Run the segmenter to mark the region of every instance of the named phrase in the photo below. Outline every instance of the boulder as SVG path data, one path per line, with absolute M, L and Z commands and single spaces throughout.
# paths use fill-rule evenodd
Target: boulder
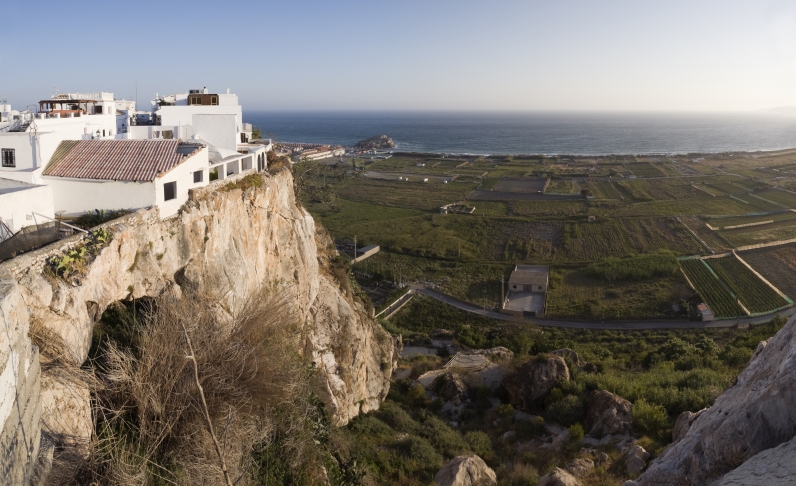
M 572 474 L 575 478 L 582 478 L 589 475 L 593 471 L 595 467 L 594 463 L 591 459 L 583 458 L 571 460 L 565 467 L 565 470 Z
M 690 428 L 693 422 L 704 409 L 694 413 L 695 412 L 685 411 L 679 415 L 672 430 L 672 441 L 675 442 L 684 436 Z
M 496 364 L 508 364 L 512 361 L 514 356 L 513 352 L 506 348 L 501 346 L 491 348 L 469 351 L 466 353 L 476 355 L 482 355 L 488 358 L 492 362 Z
M 555 470 L 547 474 L 540 479 L 538 486 L 581 486 L 581 484 L 575 477 L 565 470 L 557 467 Z
M 589 405 L 586 422 L 587 426 L 588 434 L 592 435 L 603 436 L 610 434 L 615 435 L 622 435 L 629 434 L 632 430 L 632 406 L 630 402 L 607 391 L 597 391 L 592 394 Z
M 455 373 L 446 373 L 438 378 L 436 383 L 438 395 L 446 401 L 454 401 L 457 399 L 460 401 L 465 398 L 467 391 L 467 387 L 461 377 Z
M 443 468 L 435 475 L 435 482 L 441 486 L 489 486 L 497 484 L 495 472 L 477 455 L 471 455 L 469 456 L 458 456 L 443 466 Z
M 579 357 L 578 353 L 568 348 L 563 348 L 557 350 L 551 351 L 550 354 L 560 356 L 571 361 L 575 366 L 580 367 L 582 363 Z
M 539 403 L 552 389 L 560 383 L 570 379 L 569 370 L 563 358 L 559 356 L 550 356 L 548 357 L 537 357 L 523 364 L 513 373 L 504 378 L 503 383 L 511 398 L 511 402 L 518 408 L 528 409 Z
M 792 413 L 796 395 L 796 320 L 792 316 L 782 329 L 767 342 L 761 342 L 746 368 L 739 375 L 735 384 L 718 397 L 711 407 L 699 413 L 685 433 L 657 457 L 636 481 L 641 485 L 690 484 L 707 484 L 730 473 L 748 460 L 754 460 L 757 455 L 792 440 L 796 434 L 796 414 Z M 755 483 L 768 485 L 766 481 Z
M 628 474 L 634 476 L 639 474 L 646 466 L 646 461 L 650 455 L 641 445 L 634 445 L 625 452 L 623 456 L 626 468 Z

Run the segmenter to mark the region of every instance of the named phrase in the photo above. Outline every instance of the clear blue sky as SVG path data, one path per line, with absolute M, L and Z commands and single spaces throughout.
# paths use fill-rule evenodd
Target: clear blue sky
M 206 86 L 217 92 L 229 87 L 240 96 L 245 109 L 270 110 L 755 110 L 796 104 L 796 2 L 792 1 L 478 1 L 204 1 L 136 0 L 132 2 L 3 0 L 0 97 L 5 95 L 16 109 L 50 96 L 58 85 L 61 91 L 112 91 L 119 97 L 132 97 L 138 81 L 138 100 L 146 106 L 157 91 L 162 94 Z

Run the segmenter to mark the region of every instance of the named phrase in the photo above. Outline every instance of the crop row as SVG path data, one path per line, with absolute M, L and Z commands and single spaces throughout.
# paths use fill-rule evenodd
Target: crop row
M 783 298 L 761 280 L 735 257 L 729 257 L 707 260 L 707 262 L 714 271 L 736 295 L 743 305 L 752 313 L 770 311 L 788 304 Z
M 690 260 L 684 260 L 679 263 L 694 286 L 696 290 L 706 302 L 716 317 L 734 317 L 744 315 L 743 311 L 736 301 L 704 264 L 701 260 L 695 259 Z
M 793 299 L 796 298 L 796 280 L 793 275 L 796 275 L 796 249 L 792 246 L 785 246 L 783 247 L 773 247 L 760 249 L 740 253 L 741 257 L 781 291 Z

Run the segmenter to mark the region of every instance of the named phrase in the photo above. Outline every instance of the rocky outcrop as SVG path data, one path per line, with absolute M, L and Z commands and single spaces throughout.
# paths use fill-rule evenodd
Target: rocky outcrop
M 246 298 L 264 287 L 283 296 L 296 318 L 307 331 L 302 351 L 321 372 L 323 398 L 336 425 L 342 425 L 357 414 L 377 408 L 388 392 L 390 377 L 398 356 L 393 340 L 367 313 L 365 309 L 333 275 L 329 263 L 336 253 L 328 236 L 316 226 L 311 216 L 295 203 L 291 173 L 284 170 L 272 176 L 263 175 L 263 186 L 244 189 L 227 187 L 228 181 L 192 191 L 189 200 L 176 216 L 161 221 L 157 209 L 140 211 L 105 225 L 114 237 L 88 265 L 83 276 L 67 280 L 43 276 L 45 259 L 81 243 L 81 236 L 76 236 L 0 264 L 0 276 L 14 284 L 3 287 L 0 302 L 22 301 L 27 313 L 2 317 L 7 324 L 21 329 L 33 324 L 58 353 L 48 358 L 65 368 L 77 369 L 85 360 L 91 344 L 93 326 L 108 306 L 119 300 L 158 296 L 165 292 L 196 292 L 217 298 L 230 313 L 242 308 Z M 87 390 L 68 373 L 44 372 L 42 378 L 42 421 L 52 433 L 84 437 L 91 431 Z
M 466 385 L 459 375 L 454 373 L 447 373 L 437 378 L 438 395 L 446 401 L 459 400 L 466 396 L 468 389 Z
M 575 477 L 565 470 L 560 468 L 555 468 L 553 471 L 542 477 L 538 483 L 538 486 L 581 486 L 581 484 Z
M 712 407 L 701 412 L 684 435 L 661 454 L 637 480 L 640 485 L 704 484 L 723 476 L 766 451 L 759 459 L 769 465 L 787 463 L 783 456 L 792 449 L 778 446 L 793 439 L 796 434 L 796 414 L 791 412 L 796 401 L 796 318 L 792 318 L 769 342 L 761 342 L 746 369 L 739 375 L 736 383 L 718 398 Z M 751 484 L 768 484 L 765 480 Z
M 379 135 L 357 142 L 356 148 L 365 150 L 384 149 L 395 148 L 396 146 L 392 139 L 385 135 Z
M 568 381 L 570 377 L 569 370 L 563 358 L 559 356 L 541 356 L 533 359 L 525 363 L 514 372 L 503 380 L 503 384 L 510 396 L 512 404 L 520 408 L 528 409 L 534 406 L 543 398 L 557 385 L 563 381 Z
M 593 436 L 618 435 L 629 434 L 632 430 L 632 404 L 628 401 L 609 392 L 604 390 L 594 392 L 591 396 L 586 420 L 587 426 L 588 434 Z
M 632 476 L 638 475 L 646 466 L 646 460 L 651 456 L 641 445 L 632 445 L 623 455 L 627 473 Z
M 435 476 L 435 483 L 441 486 L 491 486 L 497 484 L 495 472 L 477 455 L 472 455 L 468 456 L 458 456 L 446 464 Z
M 702 411 L 696 412 L 685 411 L 679 415 L 672 430 L 672 441 L 675 442 L 684 437 L 694 421 Z
M 796 438 L 774 448 L 766 450 L 752 457 L 739 467 L 709 485 L 711 486 L 744 486 L 755 485 L 780 486 L 793 485 L 796 477 Z
M 582 478 L 589 475 L 593 471 L 595 467 L 594 463 L 591 459 L 585 458 L 579 458 L 571 461 L 565 466 L 565 469 L 576 478 Z

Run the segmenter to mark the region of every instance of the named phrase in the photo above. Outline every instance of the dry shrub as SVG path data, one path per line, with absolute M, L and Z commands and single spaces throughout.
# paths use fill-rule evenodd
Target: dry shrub
M 279 449 L 292 467 L 300 468 L 313 460 L 312 435 L 307 430 L 308 419 L 317 411 L 310 399 L 312 373 L 300 355 L 302 332 L 285 302 L 273 294 L 259 292 L 247 301 L 240 312 L 230 316 L 216 299 L 196 296 L 182 298 L 166 297 L 155 300 L 146 315 L 133 349 L 126 349 L 112 342 L 107 343 L 96 363 L 97 374 L 102 385 L 94 393 L 98 425 L 93 452 L 73 480 L 80 484 L 226 484 L 219 454 L 223 459 L 232 482 L 247 484 L 264 474 L 255 454 L 279 440 Z M 221 454 L 217 450 L 207 424 L 209 417 Z M 196 371 L 189 350 L 191 345 L 195 354 Z M 195 370 L 204 395 L 203 402 L 195 376 Z

